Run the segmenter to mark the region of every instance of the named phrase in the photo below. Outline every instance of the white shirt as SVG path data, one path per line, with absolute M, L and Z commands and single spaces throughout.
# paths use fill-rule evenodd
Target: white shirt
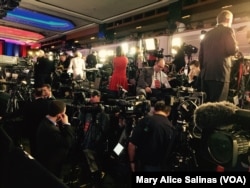
M 76 57 L 71 59 L 70 64 L 68 68 L 68 73 L 73 73 L 73 79 L 81 79 L 85 80 L 86 79 L 86 75 L 85 68 L 86 67 L 85 62 L 81 57 Z
M 164 88 L 171 88 L 171 86 L 168 81 L 168 76 L 163 72 L 162 71 L 158 72 L 154 71 L 154 73 L 152 77 L 152 79 L 151 88 L 155 88 L 155 80 L 160 80 L 161 84 L 162 84 L 166 87 Z

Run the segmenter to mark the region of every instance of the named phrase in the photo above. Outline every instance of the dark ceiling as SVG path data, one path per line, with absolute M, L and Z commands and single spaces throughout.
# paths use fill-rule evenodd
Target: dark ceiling
M 229 8 L 237 17 L 248 16 L 250 17 L 250 0 L 184 0 L 180 1 L 176 0 L 126 0 L 122 1 L 114 0 L 33 0 L 21 0 L 19 6 L 19 7 L 38 12 L 44 13 L 69 20 L 75 25 L 75 29 L 62 32 L 47 30 L 23 24 L 8 21 L 1 19 L 0 22 L 0 26 L 8 26 L 40 33 L 46 37 L 44 39 L 37 41 L 44 46 L 59 43 L 61 39 L 69 41 L 78 40 L 82 45 L 90 43 L 94 43 L 103 42 L 104 40 L 115 39 L 117 40 L 130 37 L 137 37 L 144 33 L 167 34 L 171 28 L 170 20 L 187 15 L 192 15 L 187 19 L 182 21 L 187 22 L 193 22 L 208 21 L 213 22 L 215 21 L 215 17 L 222 6 L 229 5 L 234 5 Z M 97 37 L 100 30 L 105 32 L 106 36 L 106 39 L 101 39 Z M 90 40 L 91 37 L 95 37 L 97 39 Z M 139 29 L 135 27 L 143 26 Z

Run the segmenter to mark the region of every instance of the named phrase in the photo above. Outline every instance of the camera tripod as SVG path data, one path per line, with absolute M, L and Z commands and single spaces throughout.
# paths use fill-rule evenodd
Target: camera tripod
M 19 105 L 18 101 L 24 101 L 24 99 L 20 91 L 19 92 L 19 87 L 17 85 L 13 85 L 11 89 L 10 90 L 10 98 L 9 98 L 7 106 L 6 113 L 12 113 L 18 110 L 19 110 Z
M 172 168 L 171 170 L 174 171 L 192 171 L 196 169 L 199 165 L 198 165 L 196 157 L 196 153 L 195 149 L 192 148 L 190 144 L 192 137 L 192 136 L 188 129 L 189 125 L 185 120 L 177 120 L 177 128 L 178 132 L 177 137 L 177 143 L 178 143 L 175 148 L 174 152 Z

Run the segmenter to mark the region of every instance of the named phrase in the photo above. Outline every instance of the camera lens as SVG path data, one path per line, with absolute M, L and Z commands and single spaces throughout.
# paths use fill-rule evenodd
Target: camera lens
M 208 150 L 210 155 L 213 159 L 215 161 L 220 164 L 224 164 L 230 162 L 231 158 L 232 160 L 233 148 L 233 143 L 229 136 L 228 136 L 225 134 L 218 132 L 212 133 L 208 140 Z

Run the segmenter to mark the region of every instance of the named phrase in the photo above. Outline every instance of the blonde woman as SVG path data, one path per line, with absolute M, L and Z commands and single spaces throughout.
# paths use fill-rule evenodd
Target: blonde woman
M 86 66 L 84 59 L 81 57 L 83 56 L 81 52 L 80 51 L 76 51 L 75 53 L 75 57 L 72 58 L 70 62 L 70 64 L 67 71 L 68 73 L 72 73 L 73 75 L 73 79 L 77 80 L 82 79 L 80 80 L 85 80 L 86 78 L 86 74 L 85 70 Z

